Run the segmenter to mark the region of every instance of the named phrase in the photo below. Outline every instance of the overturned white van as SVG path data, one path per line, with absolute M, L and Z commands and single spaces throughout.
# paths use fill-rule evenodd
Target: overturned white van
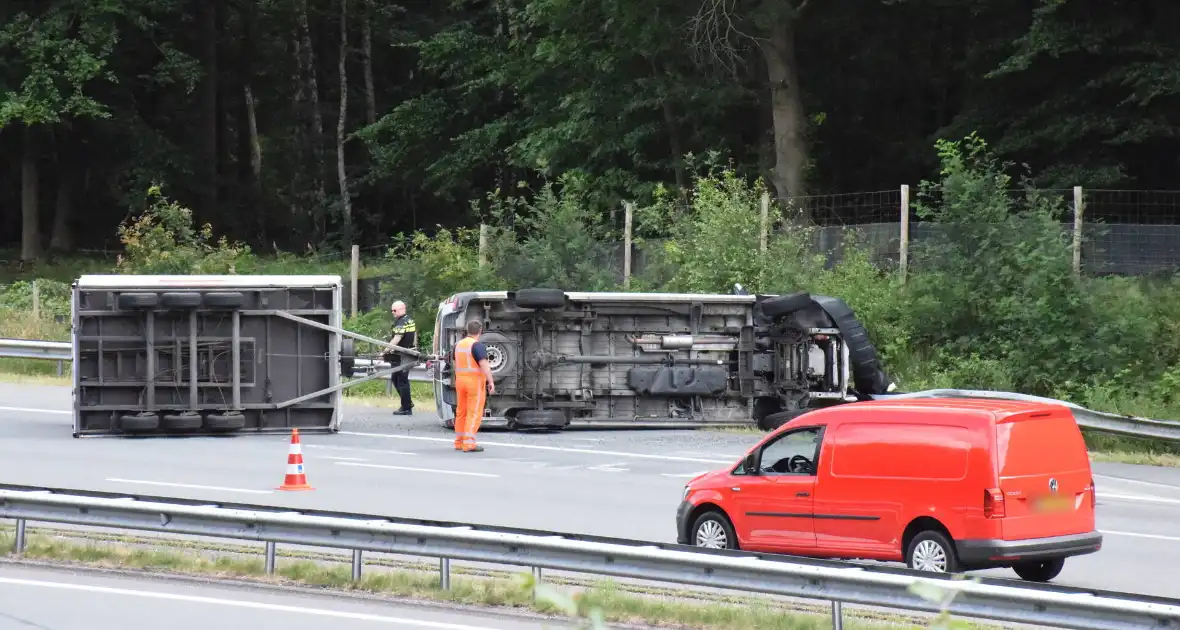
M 518 290 L 458 293 L 438 305 L 432 353 L 439 359 L 430 366 L 439 416 L 447 428 L 453 428 L 456 397 L 451 368 L 453 348 L 471 318 L 480 320 L 497 391 L 488 397 L 482 426 L 502 426 L 512 429 L 556 429 L 576 425 L 607 427 L 682 426 L 753 424 L 768 431 L 813 408 L 864 399 L 893 389 L 863 326 L 841 299 L 807 294 L 759 295 L 576 292 L 537 288 Z

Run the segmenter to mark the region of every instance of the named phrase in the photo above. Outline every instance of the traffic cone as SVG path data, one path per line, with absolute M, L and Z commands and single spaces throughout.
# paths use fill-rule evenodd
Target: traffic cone
M 294 427 L 289 450 L 286 474 L 284 484 L 277 489 L 287 491 L 314 490 L 307 482 L 305 473 L 298 429 Z

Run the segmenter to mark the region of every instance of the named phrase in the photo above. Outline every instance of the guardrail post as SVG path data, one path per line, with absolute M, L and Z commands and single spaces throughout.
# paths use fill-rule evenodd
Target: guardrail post
M 60 377 L 63 375 L 63 361 L 59 360 L 58 359 L 56 368 L 57 376 Z
M 450 570 L 450 558 L 440 558 L 440 588 L 445 591 L 449 591 L 451 589 Z
M 276 544 L 272 541 L 267 541 L 265 549 L 265 571 L 267 575 L 273 575 L 275 571 L 276 553 Z
M 14 546 L 13 550 L 15 554 L 19 555 L 24 552 L 26 545 L 26 519 L 17 519 L 14 540 Z
M 842 619 L 842 602 L 838 601 L 832 601 L 832 614 L 833 630 L 843 630 Z
M 352 581 L 361 581 L 362 571 L 362 566 L 363 562 L 362 557 L 362 550 L 357 549 L 353 550 L 352 561 Z

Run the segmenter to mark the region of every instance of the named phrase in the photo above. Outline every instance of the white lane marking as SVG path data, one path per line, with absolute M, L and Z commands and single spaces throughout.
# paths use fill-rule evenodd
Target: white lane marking
M 728 460 L 682 457 L 641 453 L 596 450 L 590 449 L 547 446 L 540 445 L 491 442 L 480 439 L 479 444 L 486 446 L 517 448 L 588 454 L 618 457 L 628 457 L 669 461 L 681 461 L 701 463 L 729 464 L 736 463 L 736 460 Z M 454 439 L 419 436 L 411 436 L 340 431 L 340 434 L 391 439 L 401 439 L 452 443 Z
M 416 456 L 416 453 L 391 450 L 354 447 L 332 446 L 308 444 L 302 444 L 306 448 L 329 450 L 347 451 L 366 452 L 395 455 Z
M 612 472 L 628 472 L 628 469 L 620 467 L 627 465 L 624 461 L 616 464 L 603 464 L 591 467 L 587 469 L 593 471 Z
M 661 476 L 669 477 L 674 478 L 691 478 L 696 477 L 709 471 L 698 471 L 700 472 L 684 473 L 678 473 L 674 474 L 670 473 L 662 473 Z
M 344 457 L 328 456 L 324 456 L 321 458 L 328 460 L 350 461 L 361 462 L 368 461 L 367 459 L 361 458 Z
M 53 414 L 72 415 L 74 411 L 68 410 L 61 410 L 43 409 L 31 408 L 9 407 L 0 407 L 0 411 L 9 412 L 40 413 Z
M 1140 533 L 1109 530 L 1098 530 L 1102 533 L 1111 535 L 1133 537 L 1180 542 L 1180 537 Z
M 126 479 L 114 478 L 107 478 L 106 481 L 110 482 L 171 487 L 221 491 L 254 494 L 270 494 L 274 491 L 268 490 L 262 490 L 222 487 L 202 485 L 189 484 Z
M 220 598 L 111 587 L 0 577 L 0 583 L 25 586 L 63 589 L 108 594 L 227 606 L 288 613 L 383 623 L 422 628 L 430 628 L 438 630 L 489 630 L 489 626 L 485 624 L 478 626 L 351 612 Z
M 501 476 L 496 474 L 449 470 L 418 468 L 386 465 L 345 462 L 336 462 L 336 465 L 343 466 L 349 466 L 408 471 L 433 473 L 483 477 L 492 478 L 498 478 Z
M 1137 501 L 1157 503 L 1174 504 L 1180 505 L 1180 499 L 1172 499 L 1148 496 L 1130 495 L 1125 495 L 1106 493 L 1099 491 L 1097 497 L 1100 502 L 1103 498 L 1110 499 L 1130 501 Z
M 1119 482 L 1157 487 L 1180 491 L 1180 486 L 1173 485 L 1126 478 L 1095 474 L 1093 477 L 1112 480 L 1117 483 Z

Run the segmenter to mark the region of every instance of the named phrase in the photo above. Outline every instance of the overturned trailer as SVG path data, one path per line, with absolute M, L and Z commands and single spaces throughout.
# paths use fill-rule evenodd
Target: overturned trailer
M 228 275 L 210 276 L 84 275 L 74 283 L 72 292 L 74 436 L 113 434 L 145 435 L 290 432 L 294 427 L 306 432 L 336 432 L 343 420 L 342 389 L 392 373 L 387 369 L 350 382 L 355 358 L 354 339 L 389 345 L 342 329 L 342 284 L 340 276 L 274 276 Z
M 526 289 L 513 292 L 472 292 L 456 294 L 439 305 L 435 323 L 433 354 L 439 357 L 432 370 L 438 414 L 447 428 L 453 428 L 456 399 L 450 352 L 472 318 L 480 321 L 497 392 L 487 397 L 483 424 L 513 428 L 561 428 L 573 425 L 633 427 L 752 424 L 768 431 L 813 408 L 865 399 L 894 389 L 864 328 L 848 305 L 838 298 L 797 293 L 785 295 L 757 295 L 565 292 L 553 289 Z

